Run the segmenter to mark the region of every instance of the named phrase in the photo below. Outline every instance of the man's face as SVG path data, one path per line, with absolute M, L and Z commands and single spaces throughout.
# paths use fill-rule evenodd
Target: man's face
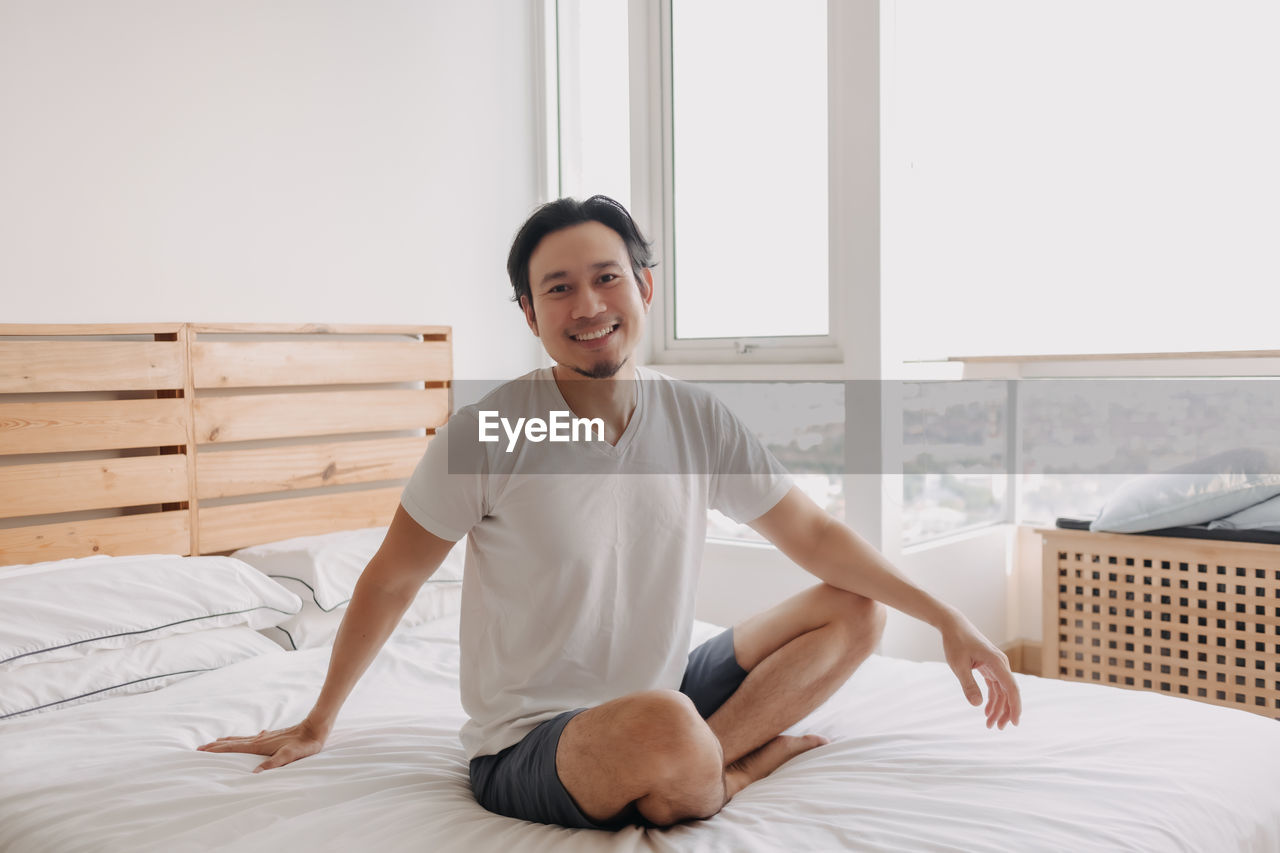
M 557 363 L 586 377 L 611 378 L 628 362 L 642 338 L 645 318 L 652 298 L 652 277 L 646 269 L 644 294 L 637 285 L 626 247 L 620 235 L 609 227 L 593 221 L 556 231 L 543 238 L 529 258 L 531 297 L 520 301 L 530 327 L 541 340 L 549 356 Z

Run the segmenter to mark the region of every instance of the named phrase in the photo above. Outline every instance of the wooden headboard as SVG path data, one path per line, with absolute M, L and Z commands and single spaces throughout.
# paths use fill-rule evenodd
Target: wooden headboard
M 443 326 L 396 326 L 160 323 L 117 325 L 0 325 L 0 565 L 91 555 L 152 553 L 209 554 L 294 536 L 388 524 L 403 486 L 434 432 L 450 416 L 451 329 Z

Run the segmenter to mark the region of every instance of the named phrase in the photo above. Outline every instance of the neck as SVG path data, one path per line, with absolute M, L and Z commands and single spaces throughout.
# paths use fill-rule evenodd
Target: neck
M 559 390 L 575 416 L 589 418 L 602 418 L 605 423 L 606 440 L 614 444 L 624 431 L 637 404 L 637 387 L 634 365 L 628 360 L 613 377 L 605 379 L 588 378 L 558 364 L 551 369 Z

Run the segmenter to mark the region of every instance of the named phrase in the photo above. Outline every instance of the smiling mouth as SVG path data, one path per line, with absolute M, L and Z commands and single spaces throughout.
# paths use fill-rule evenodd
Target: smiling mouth
M 582 342 L 588 342 L 601 339 L 613 333 L 621 324 L 613 324 L 595 330 L 586 332 L 571 336 L 574 340 Z

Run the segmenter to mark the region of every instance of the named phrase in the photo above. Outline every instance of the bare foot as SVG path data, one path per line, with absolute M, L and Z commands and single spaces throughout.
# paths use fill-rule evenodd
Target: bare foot
M 829 742 L 826 738 L 813 734 L 801 736 L 789 736 L 779 735 L 759 748 L 727 766 L 725 770 L 727 796 L 731 799 L 736 793 L 749 784 L 770 774 L 787 761 L 804 752 Z

